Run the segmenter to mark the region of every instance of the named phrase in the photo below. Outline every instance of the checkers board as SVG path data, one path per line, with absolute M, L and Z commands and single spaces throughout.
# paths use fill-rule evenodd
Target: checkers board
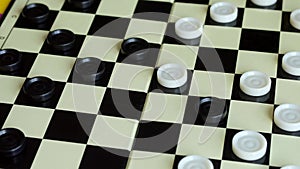
M 24 132 L 26 139 L 26 146 L 23 152 L 14 158 L 0 158 L 0 168 L 31 169 L 103 169 L 168 169 L 177 168 L 178 162 L 187 155 L 199 155 L 209 158 L 217 169 L 275 169 L 287 165 L 300 165 L 300 132 L 284 132 L 273 123 L 273 111 L 279 105 L 285 103 L 300 104 L 300 84 L 299 77 L 289 75 L 282 70 L 281 61 L 284 54 L 290 51 L 300 51 L 300 31 L 292 27 L 289 22 L 290 12 L 300 8 L 300 2 L 296 0 L 280 0 L 273 6 L 266 8 L 257 7 L 248 0 L 227 0 L 238 6 L 238 17 L 235 22 L 228 24 L 217 24 L 209 17 L 209 8 L 216 0 L 96 0 L 89 10 L 76 10 L 63 0 L 13 0 L 3 19 L 0 28 L 0 49 L 12 48 L 21 52 L 23 65 L 19 72 L 11 73 L 0 73 L 0 128 L 17 128 Z M 264 135 L 268 143 L 267 153 L 262 159 L 250 162 L 239 159 L 232 152 L 231 141 L 234 134 L 243 130 L 254 130 Z M 76 58 L 95 57 L 106 63 L 106 72 L 102 81 L 94 85 L 73 82 L 73 69 Z M 216 126 L 203 124 L 197 117 L 196 106 L 201 98 L 211 96 L 225 99 L 229 108 L 227 117 L 222 124 Z M 239 88 L 239 79 L 241 74 L 250 70 L 259 70 L 270 76 L 273 82 L 270 93 L 262 97 L 250 97 L 242 93 Z M 55 93 L 50 102 L 38 103 L 27 100 L 21 89 L 25 80 L 36 76 L 46 76 L 55 81 Z M 167 63 L 180 63 L 188 69 L 188 82 L 182 89 L 166 89 L 157 83 L 156 75 L 157 67 Z M 72 51 L 64 53 L 55 52 L 47 46 L 46 39 L 49 32 L 56 29 L 68 29 L 76 34 L 76 46 Z M 204 23 L 203 35 L 199 38 L 188 41 L 178 39 L 174 32 L 174 22 L 183 17 L 196 17 Z M 139 37 L 149 41 L 151 48 L 151 56 L 143 59 L 127 58 L 120 53 L 120 47 L 123 40 L 131 37 Z M 25 22 L 21 15 L 22 10 L 28 3 L 42 3 L 50 8 L 49 19 L 45 25 L 39 26 Z

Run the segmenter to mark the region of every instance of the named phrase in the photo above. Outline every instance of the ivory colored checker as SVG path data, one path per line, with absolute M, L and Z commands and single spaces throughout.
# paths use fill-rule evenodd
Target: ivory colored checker
M 269 6 L 273 5 L 278 1 L 276 0 L 251 0 L 253 3 L 259 6 Z
M 257 132 L 253 131 L 241 131 L 234 136 L 232 140 L 232 149 L 235 155 L 240 158 L 247 161 L 253 161 L 257 160 L 261 158 L 266 154 L 267 146 L 267 142 L 264 136 L 261 134 Z
M 250 72 L 246 72 L 241 76 L 240 81 L 240 89 L 245 93 L 248 95 L 253 96 L 262 96 L 266 94 L 270 91 L 271 87 L 271 79 L 264 73 L 257 71 L 248 71 Z
M 157 74 L 157 79 L 160 85 L 161 85 L 167 88 L 177 88 L 183 86 L 187 81 L 187 70 L 183 66 L 178 64 L 177 64 L 172 63 L 163 65 L 158 69 Z
M 291 13 L 290 18 L 290 22 L 293 27 L 300 30 L 300 9 L 296 9 L 298 10 L 295 10 Z
M 178 37 L 185 39 L 193 39 L 197 38 L 201 36 L 203 31 L 203 27 L 202 23 L 198 19 L 190 17 L 186 17 L 178 20 L 175 24 L 175 31 Z
M 300 51 L 296 51 L 292 52 L 289 52 L 284 55 L 282 61 L 282 66 L 283 70 L 292 75 L 299 76 L 300 76 Z
M 227 23 L 232 22 L 237 19 L 238 13 L 238 8 L 234 5 L 232 3 L 226 2 L 218 2 L 214 4 L 213 4 L 210 9 L 210 17 L 215 21 L 221 23 Z
M 214 167 L 211 161 L 207 158 L 201 156 L 195 155 L 190 155 L 185 157 L 180 161 L 178 165 L 178 169 L 214 169 Z
M 282 169 L 300 169 L 300 166 L 290 165 L 286 166 L 280 168 Z
M 294 132 L 295 131 L 299 131 L 300 129 L 300 106 L 292 104 L 282 104 L 275 109 L 274 114 L 274 121 L 277 126 L 282 129 L 286 131 Z

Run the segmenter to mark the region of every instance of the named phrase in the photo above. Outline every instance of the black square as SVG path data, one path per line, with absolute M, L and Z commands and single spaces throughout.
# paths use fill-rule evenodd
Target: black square
M 121 18 L 108 16 L 104 16 L 96 15 L 93 21 L 88 33 L 89 35 L 114 38 L 122 39 L 125 37 L 128 26 L 130 22 L 130 19 L 126 18 Z
M 220 26 L 237 27 L 242 27 L 243 20 L 244 16 L 244 8 L 238 8 L 238 15 L 237 19 L 229 23 L 219 23 L 213 20 L 210 16 L 210 7 L 209 7 L 207 12 L 207 16 L 205 21 L 205 25 L 213 25 Z
M 101 1 L 102 0 L 94 0 L 94 4 L 89 8 L 85 9 L 82 9 L 76 8 L 71 5 L 66 1 L 68 0 L 66 0 L 62 8 L 62 10 L 67 11 L 77 12 L 86 13 L 96 13 L 97 10 Z
M 175 158 L 172 169 L 178 169 L 178 165 L 181 159 L 182 159 L 186 156 L 176 155 Z M 209 159 L 213 164 L 214 168 L 215 169 L 220 169 L 221 165 L 221 160 Z
M 97 86 L 107 87 L 108 84 L 115 64 L 111 62 L 102 61 L 105 65 L 105 70 L 100 80 L 98 81 L 92 81 L 94 82 L 87 81 L 81 78 L 79 74 L 78 76 L 75 72 L 74 74 L 74 68 L 76 65 L 75 63 L 73 67 L 73 68 L 69 77 L 67 81 L 70 83 L 74 83 L 90 85 Z
M 300 80 L 300 76 L 295 76 L 288 73 L 283 70 L 282 65 L 282 59 L 284 55 L 280 54 L 278 58 L 277 71 L 277 78 L 287 79 L 294 80 Z
M 129 151 L 116 149 L 111 148 L 101 147 L 92 146 L 88 145 L 86 148 L 82 158 L 81 163 L 79 168 L 84 169 L 97 169 L 102 168 L 101 166 L 106 167 L 104 168 L 108 167 L 110 169 L 125 169 L 127 164 L 129 155 Z
M 231 99 L 236 100 L 248 101 L 255 102 L 265 103 L 270 104 L 274 104 L 275 92 L 276 83 L 276 79 L 272 78 L 271 79 L 271 88 L 270 92 L 265 95 L 257 97 L 251 96 L 246 94 L 242 91 L 241 90 L 239 86 L 240 80 L 241 75 L 239 74 L 235 74 L 233 86 L 232 90 L 232 94 Z
M 99 114 L 110 116 L 121 117 L 135 119 L 139 120 L 141 116 L 145 101 L 146 97 L 146 93 L 116 89 L 111 89 L 107 88 L 101 104 Z
M 138 1 L 138 3 L 137 5 L 134 13 L 135 13 L 133 17 L 136 18 L 152 20 L 161 21 L 167 22 L 169 18 L 169 14 L 171 10 L 172 6 L 172 3 L 167 2 L 163 2 L 145 1 Z
M 249 8 L 258 8 L 263 9 L 278 10 L 282 10 L 282 0 L 277 0 L 277 1 L 274 5 L 263 7 L 264 6 L 259 6 L 255 4 L 250 0 L 247 0 L 246 7 Z
M 155 67 L 160 50 L 161 45 L 157 44 L 149 43 L 149 48 L 147 49 L 147 53 L 139 55 L 135 55 L 134 53 L 128 56 L 121 53 L 121 50 L 119 53 L 117 60 L 117 62 L 122 63 L 137 65 L 147 66 L 151 67 Z
M 82 46 L 83 42 L 85 38 L 85 36 L 83 35 L 75 35 L 76 37 L 75 43 L 73 48 L 71 50 L 65 51 L 59 51 L 52 48 L 47 42 L 47 40 L 45 40 L 45 41 L 40 52 L 41 53 L 56 55 L 67 56 L 73 57 L 77 57 Z
M 1 111 L 0 116 L 0 128 L 2 128 L 4 123 L 5 122 L 8 115 L 12 107 L 12 105 L 1 103 L 0 104 L 0 113 Z
M 15 102 L 15 104 L 17 104 L 29 106 L 42 107 L 46 108 L 50 108 L 55 109 L 59 100 L 60 97 L 66 83 L 60 82 L 55 81 L 55 89 L 53 97 L 51 99 L 44 102 L 38 102 L 34 101 L 30 98 L 21 90 L 20 91 Z
M 300 32 L 300 30 L 297 29 L 292 26 L 290 22 L 290 18 L 291 12 L 287 12 L 283 11 L 282 14 L 281 30 L 281 31 L 292 32 Z
M 164 93 L 173 94 L 184 95 L 188 95 L 190 89 L 193 73 L 193 71 L 191 70 L 187 70 L 187 81 L 183 86 L 176 88 L 167 88 L 159 84 L 158 80 L 157 79 L 157 73 L 158 69 L 156 68 L 153 73 L 150 85 L 148 92 Z
M 240 41 L 240 45 L 239 49 L 244 50 L 257 51 L 261 52 L 278 53 L 279 49 L 280 36 L 280 32 L 269 31 L 255 30 L 246 29 L 242 29 L 241 39 Z
M 89 114 L 83 113 L 70 112 L 58 110 L 56 110 L 53 115 L 49 124 L 46 132 L 44 138 L 49 139 L 63 141 L 68 141 L 78 143 L 87 143 L 90 134 L 96 117 L 96 115 Z
M 14 76 L 27 77 L 30 70 L 37 56 L 37 54 L 33 53 L 31 53 L 21 52 L 22 58 L 21 62 L 21 66 L 19 70 L 12 72 L 4 72 L 0 71 L 0 74 Z
M 226 108 L 226 115 L 223 120 L 220 118 L 218 123 L 210 123 L 210 124 L 205 121 L 204 120 L 200 114 L 201 113 L 199 110 L 201 100 L 208 98 L 206 97 L 200 98 L 202 97 L 189 96 L 187 102 L 184 116 L 183 123 L 185 124 L 189 124 L 205 126 L 220 127 L 226 128 L 227 124 L 229 107 L 230 107 L 230 101 L 228 100 L 222 100 L 225 102 L 221 103 L 224 105 L 213 105 L 215 106 L 214 110 L 215 109 L 221 110 L 219 109 L 225 110 Z
M 209 4 L 209 0 L 175 0 L 175 2 L 191 3 L 200 4 L 207 4 L 208 5 Z
M 43 23 L 39 24 L 31 23 L 28 21 L 21 15 L 20 16 L 17 21 L 15 25 L 15 27 L 31 29 L 44 30 L 50 30 L 58 14 L 58 11 L 54 11 L 50 10 L 49 13 L 48 19 Z
M 240 130 L 228 129 L 227 128 L 226 133 L 224 147 L 223 154 L 223 158 L 221 159 L 225 160 L 236 161 L 246 163 L 251 163 L 258 164 L 269 165 L 270 152 L 271 138 L 271 134 L 267 133 L 259 133 L 262 134 L 264 136 L 267 141 L 267 150 L 265 156 L 264 155 L 261 159 L 254 161 L 246 161 L 239 158 L 233 153 L 232 148 L 232 140 L 235 134 L 236 134 L 241 131 Z
M 135 150 L 139 150 L 153 152 L 167 153 L 174 154 L 176 151 L 177 143 L 178 143 L 181 126 L 180 124 L 172 123 L 157 122 L 141 121 L 138 127 L 138 131 L 135 139 L 135 143 L 133 149 Z
M 210 48 L 200 47 L 198 52 L 198 56 L 196 62 L 195 69 L 198 70 L 211 71 L 224 73 L 235 73 L 237 58 L 238 52 L 237 50 L 221 49 Z
M 0 160 L 0 168 L 23 169 L 29 169 L 31 166 L 33 162 L 40 145 L 41 141 L 41 140 L 33 138 L 30 138 L 26 137 L 26 145 L 23 151 L 18 155 L 14 157 L 10 158 L 1 157 Z
M 200 42 L 201 36 L 199 38 L 191 39 L 185 39 L 178 37 L 175 31 L 175 23 L 168 23 L 167 26 L 163 41 L 163 43 L 172 44 L 184 45 L 195 46 L 199 46 Z

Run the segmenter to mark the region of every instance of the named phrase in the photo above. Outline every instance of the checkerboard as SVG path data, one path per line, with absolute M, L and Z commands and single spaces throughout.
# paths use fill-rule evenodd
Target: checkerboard
M 277 128 L 273 121 L 273 111 L 279 105 L 285 103 L 300 104 L 300 77 L 290 76 L 281 69 L 281 61 L 284 54 L 290 51 L 300 51 L 300 31 L 293 28 L 289 22 L 290 11 L 300 8 L 299 0 L 280 0 L 270 8 L 257 7 L 248 0 L 227 0 L 238 6 L 238 19 L 232 24 L 217 24 L 209 17 L 209 7 L 218 0 L 96 0 L 92 8 L 86 11 L 82 11 L 72 8 L 63 0 L 14 0 L 0 27 L 0 43 L 1 49 L 11 48 L 19 50 L 23 55 L 23 68 L 14 74 L 0 73 L 0 128 L 14 127 L 23 131 L 27 141 L 25 151 L 18 157 L 7 159 L 0 159 L 0 168 L 65 169 L 90 169 L 94 168 L 125 169 L 176 169 L 179 161 L 186 155 L 199 155 L 209 158 L 217 169 L 275 169 L 288 164 L 300 165 L 300 132 L 289 133 Z M 262 159 L 252 162 L 243 161 L 232 153 L 231 141 L 234 134 L 243 130 L 254 130 L 264 135 L 268 143 L 267 153 Z M 195 106 L 201 98 L 211 96 L 225 99 L 229 107 L 228 116 L 223 123 L 217 126 L 205 125 L 199 120 Z M 76 58 L 97 57 L 106 63 L 106 72 L 101 82 L 94 85 L 73 82 L 73 69 Z M 21 89 L 25 79 L 36 76 L 46 76 L 55 81 L 55 94 L 51 101 L 44 103 L 35 103 L 26 99 Z M 252 70 L 263 71 L 272 78 L 272 85 L 270 93 L 262 97 L 251 97 L 242 93 L 239 88 L 239 79 L 242 73 Z M 182 89 L 165 89 L 158 84 L 156 77 L 157 67 L 167 63 L 180 63 L 188 69 L 188 82 Z M 183 17 L 194 17 L 200 19 L 204 24 L 203 34 L 200 38 L 189 41 L 177 41 L 174 29 L 174 22 Z M 76 34 L 76 48 L 69 53 L 58 53 L 50 49 L 45 40 L 49 32 L 56 29 L 69 29 Z M 120 52 L 120 46 L 123 40 L 130 37 L 139 37 L 149 41 L 151 48 L 151 56 L 142 61 L 124 57 Z M 42 27 L 26 23 L 20 14 L 25 5 L 34 2 L 43 3 L 51 9 L 48 22 Z

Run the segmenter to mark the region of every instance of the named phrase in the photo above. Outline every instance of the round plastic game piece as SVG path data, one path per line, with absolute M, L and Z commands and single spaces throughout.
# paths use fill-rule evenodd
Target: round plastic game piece
M 52 31 L 48 34 L 47 41 L 48 45 L 52 46 L 55 50 L 63 51 L 67 51 L 73 48 L 75 43 L 76 37 L 74 33 L 72 31 L 64 29 L 58 29 L 53 31 Z
M 268 93 L 270 93 L 269 92 L 271 88 L 271 79 L 264 73 L 257 71 L 250 71 L 243 74 L 240 79 L 240 89 L 246 94 L 252 96 L 262 96 Z
M 157 79 L 159 84 L 167 88 L 177 88 L 183 86 L 187 81 L 187 70 L 183 66 L 178 64 L 177 64 L 172 63 L 163 65 L 158 69 L 157 74 Z
M 266 154 L 267 146 L 267 142 L 264 136 L 261 134 L 257 132 L 253 131 L 242 131 L 234 135 L 232 142 L 232 149 L 234 154 L 238 157 L 244 160 L 249 161 L 253 161 L 257 160 L 261 158 Z
M 290 16 L 290 22 L 293 27 L 300 30 L 300 9 L 299 9 L 292 11 L 292 12 Z
M 121 53 L 125 55 L 130 55 L 134 53 L 136 55 L 143 55 L 147 53 L 149 51 L 147 50 L 149 47 L 149 43 L 145 40 L 141 38 L 127 38 L 129 39 L 125 39 L 121 45 Z
M 258 6 L 264 6 L 262 7 L 274 5 L 277 1 L 278 0 L 251 0 L 252 2 L 253 3 Z
M 41 23 L 45 22 L 48 18 L 49 14 L 49 9 L 46 5 L 39 3 L 33 3 L 26 6 L 25 7 L 22 12 L 22 17 L 33 23 Z
M 68 0 L 68 3 L 72 5 L 73 7 L 77 8 L 84 9 L 88 8 L 92 6 L 94 2 L 94 0 Z
M 92 57 L 88 57 L 86 58 L 82 58 L 77 60 L 75 65 L 75 69 L 74 69 L 77 75 L 78 75 L 85 81 L 91 82 L 92 81 L 96 81 L 100 80 L 103 75 L 105 71 L 105 63 L 100 60 L 100 59 Z
M 22 87 L 24 94 L 25 94 L 29 97 L 35 101 L 39 102 L 43 102 L 49 100 L 54 94 L 55 88 L 55 84 L 51 79 L 46 77 L 38 76 L 39 77 L 34 77 L 26 80 L 24 83 L 23 88 Z
M 234 5 L 232 3 L 226 2 L 217 2 L 212 5 L 210 9 L 210 17 L 215 21 L 221 23 L 228 23 L 232 22 L 237 19 L 238 15 L 238 8 Z
M 13 72 L 19 69 L 20 69 L 21 66 L 22 56 L 20 52 L 16 50 L 12 49 L 2 49 L 4 50 L 0 50 L 0 71 L 9 72 Z
M 274 121 L 277 126 L 283 130 L 291 132 L 300 131 L 300 106 L 292 104 L 282 104 L 275 109 L 274 114 Z
M 190 17 L 184 17 L 186 18 L 182 18 L 177 21 L 176 20 L 175 27 L 175 31 L 178 37 L 185 39 L 193 39 L 197 38 L 201 36 L 203 31 L 203 27 L 202 23 L 198 19 Z
M 296 51 L 294 52 L 289 52 L 284 55 L 282 61 L 282 67 L 284 71 L 292 75 L 296 76 L 300 76 L 300 51 L 296 52 Z
M 178 165 L 178 169 L 214 169 L 214 167 L 212 163 L 208 158 L 197 155 L 189 155 L 191 156 L 187 156 L 180 160 L 180 161 Z
M 282 167 L 279 169 L 300 169 L 300 166 L 290 165 Z
M 206 97 L 200 99 L 199 112 L 204 123 L 214 124 L 218 124 L 222 122 L 223 119 L 227 116 L 228 110 L 227 104 L 225 99 L 215 98 L 217 97 Z
M 0 155 L 6 157 L 13 157 L 19 155 L 23 150 L 25 146 L 25 136 L 23 132 L 18 129 L 14 128 L 6 128 L 0 130 Z

